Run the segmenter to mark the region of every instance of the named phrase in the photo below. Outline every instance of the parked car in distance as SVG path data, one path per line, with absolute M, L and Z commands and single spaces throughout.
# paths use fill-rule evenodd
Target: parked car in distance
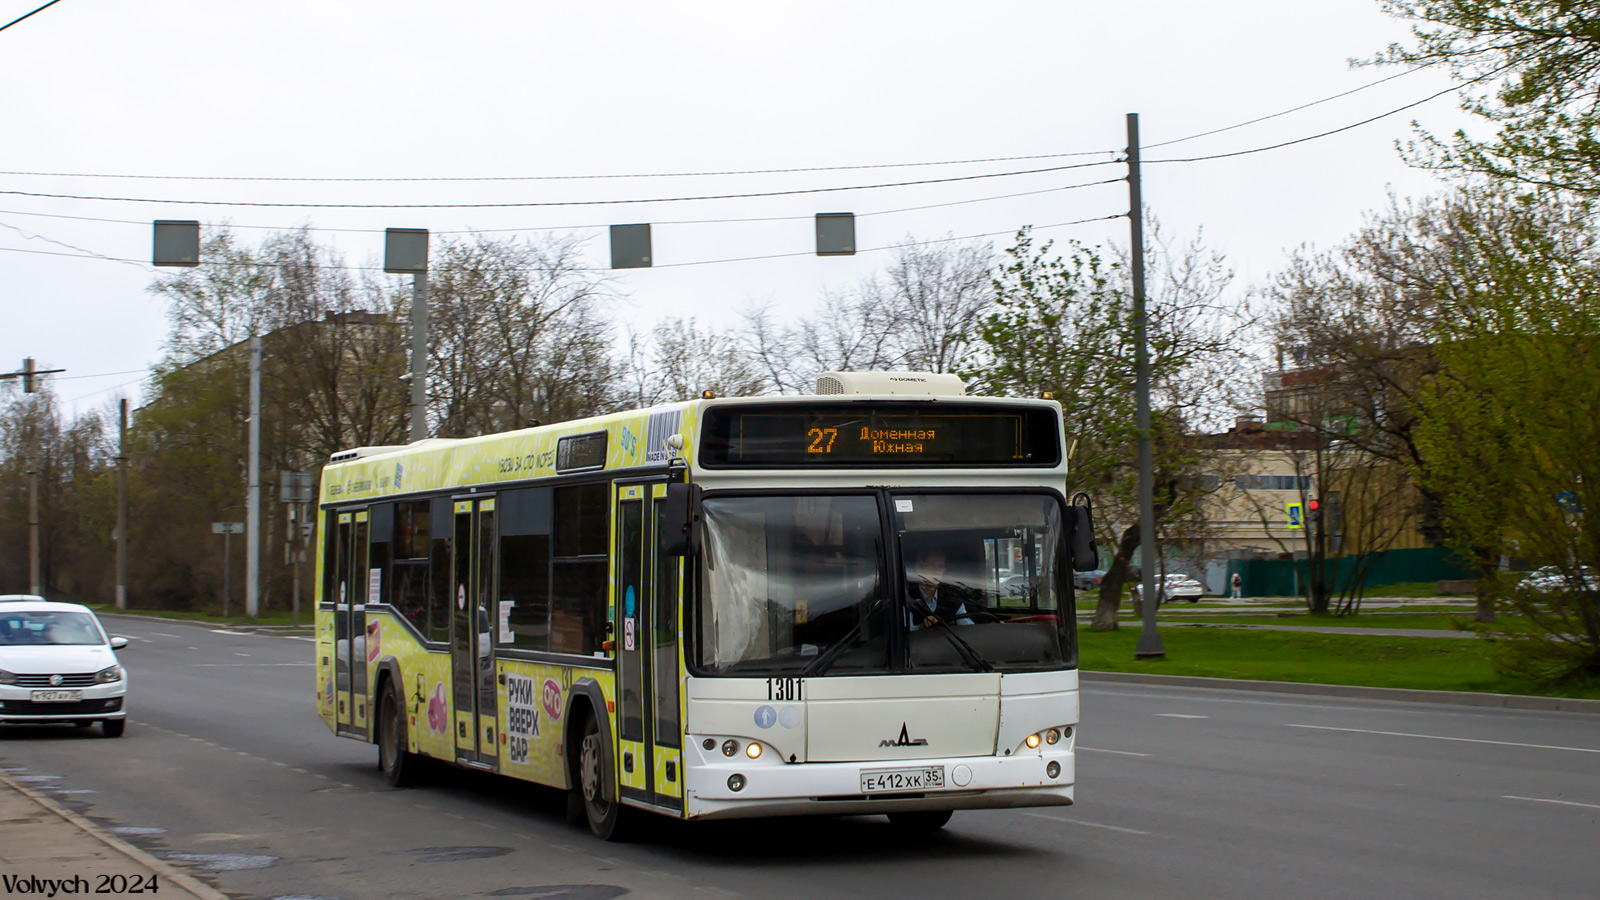
M 1094 590 L 1099 588 L 1106 574 L 1105 570 L 1096 569 L 1090 571 L 1074 573 L 1073 578 L 1074 587 L 1078 590 Z
M 1157 604 L 1183 598 L 1189 602 L 1196 602 L 1204 595 L 1204 586 L 1198 581 L 1189 576 L 1177 573 L 1169 573 L 1164 576 L 1157 576 L 1156 585 L 1158 597 Z M 1135 581 L 1132 590 L 1133 600 L 1140 601 L 1142 593 L 1142 585 Z
M 53 602 L 31 597 L 24 599 L 9 599 L 0 606 L 0 724 L 70 724 L 85 728 L 99 721 L 105 737 L 119 737 L 124 733 L 126 721 L 125 700 L 129 681 L 114 652 L 129 645 L 126 637 L 109 637 L 92 611 L 80 604 Z
M 1541 593 L 1550 593 L 1568 589 L 1572 584 L 1560 568 L 1553 566 L 1545 566 L 1530 572 L 1519 582 L 1519 586 Z M 1584 590 L 1600 591 L 1600 575 L 1591 567 L 1583 566 L 1580 570 Z

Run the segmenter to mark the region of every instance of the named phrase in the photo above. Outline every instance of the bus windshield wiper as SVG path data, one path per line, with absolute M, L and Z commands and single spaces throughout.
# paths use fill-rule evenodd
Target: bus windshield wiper
M 901 601 L 914 621 L 917 616 L 925 614 L 932 617 L 942 629 L 941 633 L 947 638 L 965 662 L 979 672 L 994 672 L 994 667 L 956 633 L 956 629 L 942 616 L 935 610 L 925 608 L 921 610 L 915 609 L 909 600 L 901 596 Z
M 853 646 L 852 641 L 862 630 L 869 619 L 882 605 L 886 598 L 880 596 L 845 634 L 828 647 L 800 673 L 802 677 L 821 675 L 848 647 Z

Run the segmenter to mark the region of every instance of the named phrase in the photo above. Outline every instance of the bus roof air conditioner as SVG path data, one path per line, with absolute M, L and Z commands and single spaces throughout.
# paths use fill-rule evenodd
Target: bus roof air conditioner
M 828 372 L 818 376 L 816 394 L 821 395 L 865 395 L 966 396 L 966 389 L 963 381 L 956 375 L 924 372 Z

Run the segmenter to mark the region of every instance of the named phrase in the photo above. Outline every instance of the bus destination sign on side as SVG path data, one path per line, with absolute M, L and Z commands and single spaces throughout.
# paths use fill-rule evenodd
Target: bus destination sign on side
M 1053 410 L 1047 408 L 980 406 L 957 408 L 942 403 L 940 409 L 899 404 L 864 405 L 853 403 L 790 407 L 714 408 L 707 411 L 701 462 L 708 467 L 773 467 L 796 468 L 876 466 L 1053 466 L 1059 462 L 1059 428 Z

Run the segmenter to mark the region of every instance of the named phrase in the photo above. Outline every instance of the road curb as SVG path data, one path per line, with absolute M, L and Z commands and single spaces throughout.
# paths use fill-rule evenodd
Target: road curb
M 111 849 L 126 856 L 203 900 L 231 900 L 226 894 L 178 870 L 168 863 L 106 832 L 86 818 L 66 809 L 51 799 L 17 782 L 6 773 L 0 770 L 0 782 L 40 805 Z
M 158 622 L 226 629 L 226 630 L 251 633 L 262 632 L 272 634 L 309 634 L 314 632 L 314 623 L 307 623 L 299 626 L 289 625 L 262 625 L 252 624 L 236 625 L 202 620 L 171 618 L 158 616 L 106 611 L 97 613 L 97 617 L 104 619 L 109 618 L 130 621 Z
M 1177 687 L 1194 687 L 1404 702 L 1423 702 L 1476 707 L 1568 712 L 1600 715 L 1600 700 L 1454 691 L 1404 689 L 1292 682 L 1080 670 L 1080 680 L 1085 682 L 1128 683 Z

